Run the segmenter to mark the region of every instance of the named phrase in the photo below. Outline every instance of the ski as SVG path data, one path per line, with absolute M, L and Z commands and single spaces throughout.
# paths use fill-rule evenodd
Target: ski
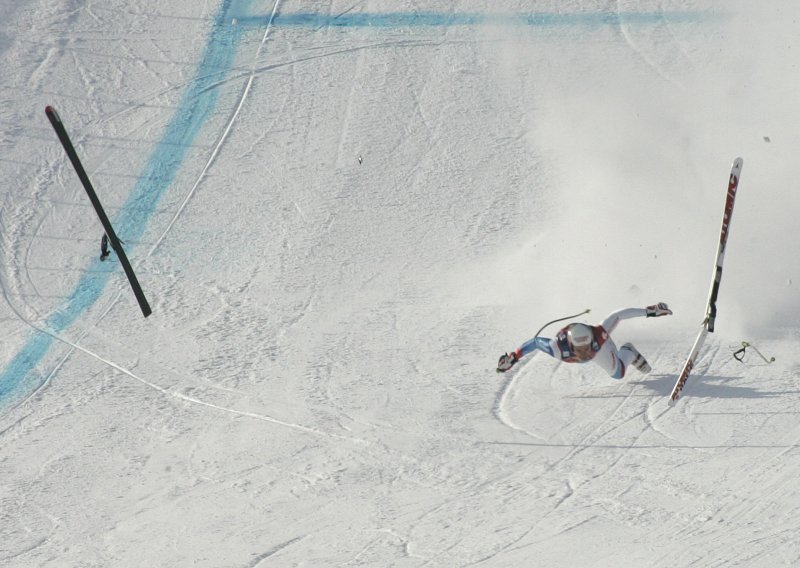
M 59 115 L 53 107 L 49 105 L 44 110 L 78 176 L 96 212 L 105 231 L 104 236 L 119 258 L 144 317 L 148 317 L 152 312 L 151 308 L 148 302 L 122 246 L 122 241 L 117 237 L 97 195 L 81 162 Z
M 743 162 L 742 158 L 735 158 L 730 173 L 719 241 L 713 272 L 713 276 L 706 309 L 706 315 L 699 333 L 688 357 L 670 395 L 669 405 L 673 406 L 681 395 L 686 382 L 697 361 L 699 354 L 708 333 L 713 333 L 717 311 L 716 303 L 718 297 L 727 242 L 729 235 L 734 205 Z
M 681 395 L 684 386 L 696 362 L 700 350 L 708 334 L 708 330 L 704 322 L 703 326 L 696 339 L 693 345 L 690 353 L 675 384 L 670 397 L 669 406 L 674 406 Z
M 737 158 L 733 163 L 730 175 L 718 249 L 714 269 L 714 276 L 709 295 L 707 310 L 707 327 L 709 332 L 713 333 L 717 309 L 716 302 L 718 295 L 726 246 L 730 228 L 735 200 L 743 162 L 742 158 Z

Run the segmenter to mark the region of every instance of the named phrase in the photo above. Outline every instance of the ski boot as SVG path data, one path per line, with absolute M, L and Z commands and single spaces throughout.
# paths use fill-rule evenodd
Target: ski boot
M 620 351 L 629 351 L 633 356 L 631 363 L 638 371 L 645 374 L 651 372 L 651 367 L 641 353 L 630 343 L 625 343 L 620 349 Z

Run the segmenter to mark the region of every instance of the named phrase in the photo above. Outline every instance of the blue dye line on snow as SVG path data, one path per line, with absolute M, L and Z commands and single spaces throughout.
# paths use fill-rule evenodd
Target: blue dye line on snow
M 245 13 L 252 0 L 225 0 L 214 18 L 209 39 L 192 80 L 178 105 L 177 109 L 152 153 L 130 195 L 113 224 L 117 233 L 123 240 L 132 243 L 139 241 L 158 203 L 174 180 L 188 149 L 201 128 L 214 109 L 219 94 L 213 86 L 231 70 L 243 28 L 230 25 L 232 14 Z M 97 257 L 89 266 L 64 305 L 45 322 L 44 327 L 55 334 L 61 333 L 99 299 L 112 273 L 107 263 L 101 263 Z M 24 385 L 29 388 L 37 386 L 45 377 L 34 372 L 54 341 L 53 337 L 37 330 L 16 355 L 0 373 L 0 400 Z M 139 317 L 138 311 L 132 306 L 131 317 Z
M 690 23 L 708 19 L 709 15 L 698 12 L 605 12 L 567 13 L 546 12 L 522 14 L 512 13 L 473 13 L 403 12 L 401 13 L 345 13 L 337 15 L 331 15 L 315 13 L 278 13 L 273 22 L 273 26 L 291 26 L 316 28 L 335 27 L 354 28 L 365 27 L 384 28 L 407 27 L 502 26 L 535 27 L 587 27 L 591 28 L 624 25 L 651 25 L 669 23 Z M 246 25 L 263 25 L 269 20 L 268 16 L 245 16 L 238 18 L 239 24 Z

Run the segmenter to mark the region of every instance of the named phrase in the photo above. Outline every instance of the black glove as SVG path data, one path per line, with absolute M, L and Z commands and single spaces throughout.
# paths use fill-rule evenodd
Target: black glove
M 673 312 L 671 311 L 666 303 L 660 302 L 660 303 L 646 307 L 646 317 L 656 317 L 668 315 L 672 315 Z
M 511 369 L 518 360 L 515 352 L 502 354 L 498 362 L 496 371 L 499 373 L 503 373 Z

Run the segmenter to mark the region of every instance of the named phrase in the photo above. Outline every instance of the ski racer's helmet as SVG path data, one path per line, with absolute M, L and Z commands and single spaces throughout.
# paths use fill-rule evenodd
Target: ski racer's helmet
M 584 324 L 576 323 L 570 325 L 567 334 L 570 343 L 573 348 L 585 347 L 591 345 L 594 338 L 591 328 Z

